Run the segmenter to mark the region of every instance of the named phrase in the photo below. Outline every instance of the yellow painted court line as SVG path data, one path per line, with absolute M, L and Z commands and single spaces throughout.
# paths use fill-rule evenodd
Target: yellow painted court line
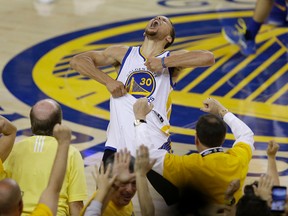
M 260 65 L 251 73 L 236 86 L 229 92 L 223 97 L 231 98 L 232 97 L 242 89 L 250 82 L 268 67 L 277 59 L 283 54 L 286 52 L 286 49 L 281 48 L 281 49 L 277 51 L 277 52 Z
M 275 40 L 270 40 L 268 41 L 258 49 L 257 54 L 253 55 L 251 55 L 248 57 L 234 68 L 228 73 L 224 76 L 217 82 L 207 90 L 203 93 L 206 95 L 210 95 L 211 94 L 217 89 L 221 86 L 237 73 L 244 68 L 259 55 L 263 52 L 273 44 Z
M 283 41 L 280 41 L 276 36 L 275 38 L 277 42 L 282 48 L 286 49 L 287 52 L 288 50 L 288 48 L 281 42 Z
M 249 95 L 251 96 L 247 97 L 245 101 L 251 101 L 255 98 L 260 94 L 274 82 L 286 72 L 287 72 L 288 66 L 288 64 L 285 64 L 282 68 L 275 73 L 265 82 L 260 86 L 251 94 Z
M 175 39 L 174 43 L 183 42 L 185 42 L 189 40 L 205 39 L 212 38 L 220 34 L 218 33 L 215 33 L 211 34 L 207 34 L 192 36 L 183 37 L 179 38 L 175 38 Z
M 188 85 L 181 91 L 185 92 L 188 92 L 194 87 L 200 83 L 207 77 L 220 67 L 225 63 L 234 55 L 239 51 L 237 50 L 235 50 L 231 52 L 223 57 L 219 60 L 213 65 L 211 66 L 206 70 L 199 76 Z
M 188 74 L 192 73 L 194 69 L 189 68 L 185 68 L 187 69 L 184 69 L 180 72 L 178 76 L 177 81 L 178 82 L 188 75 Z
M 256 41 L 257 43 L 268 40 L 274 36 L 274 39 L 277 39 L 277 36 L 282 35 L 288 32 L 287 26 L 286 28 L 276 27 L 264 26 L 263 25 L 264 29 L 263 31 L 261 27 L 261 31 L 258 34 L 256 38 Z M 285 45 L 282 46 L 286 47 Z M 280 44 L 279 44 L 280 46 L 282 45 Z
M 236 114 L 266 119 L 271 120 L 284 122 L 288 122 L 288 113 L 287 106 L 280 105 L 276 104 L 269 105 L 261 102 L 254 101 L 246 103 L 248 102 L 246 100 L 230 98 L 225 98 L 217 96 L 212 96 L 232 112 Z M 195 108 L 200 109 L 203 105 L 202 101 L 211 96 L 209 95 L 197 94 L 193 93 L 189 93 L 178 91 L 172 91 L 172 98 L 173 104 Z
M 215 47 L 211 47 L 211 45 L 209 45 L 210 47 L 209 46 L 210 51 L 211 49 L 215 50 L 213 53 L 215 58 L 219 58 L 225 55 L 227 55 L 227 52 L 229 52 L 230 49 L 231 51 L 230 44 L 225 41 L 224 39 L 219 36 L 220 41 L 220 43 L 218 39 L 217 41 L 219 42 L 213 44 L 215 44 Z M 180 81 L 189 74 L 193 72 L 193 69 L 189 68 L 185 69 L 183 69 L 179 75 L 177 81 L 178 82 Z M 187 46 L 190 47 L 191 47 L 194 49 L 196 48 L 190 45 L 192 44 L 188 43 L 186 45 L 185 43 L 185 47 L 183 46 L 187 51 Z M 206 43 L 205 39 L 204 41 L 198 42 L 197 43 L 197 44 L 202 43 L 200 44 L 204 43 L 204 44 Z M 235 54 L 234 50 L 231 52 Z M 185 88 L 186 89 L 188 89 L 187 85 Z M 193 86 L 188 90 L 185 91 L 188 91 L 193 87 Z M 213 65 L 212 67 L 217 67 Z M 192 84 L 190 85 L 194 85 L 196 84 Z M 228 54 L 229 56 L 230 54 L 230 53 Z M 218 64 L 217 61 L 216 64 Z M 182 90 L 184 91 L 186 90 Z M 222 48 L 219 48 L 220 47 Z
M 264 103 L 268 104 L 272 104 L 273 103 L 280 97 L 288 91 L 288 83 L 285 84 L 287 85 L 285 85 L 281 88 L 271 97 Z
M 253 11 L 236 11 L 232 12 L 218 13 L 204 14 L 200 14 L 194 15 L 196 14 L 191 15 L 176 17 L 172 17 L 171 20 L 174 23 L 180 23 L 192 21 L 206 20 L 215 19 L 227 18 L 238 17 L 249 17 L 253 16 Z M 145 22 L 147 22 L 146 20 Z
M 255 142 L 267 142 L 273 139 L 274 140 L 279 143 L 288 144 L 288 138 L 284 137 L 279 137 L 265 136 L 261 136 L 256 135 L 254 138 Z M 195 129 L 185 128 L 178 127 L 174 126 L 171 126 L 170 131 L 170 133 L 173 133 L 183 135 L 195 136 L 196 132 Z M 226 139 L 229 140 L 235 140 L 235 138 L 233 134 L 231 133 L 227 133 L 226 135 Z M 195 140 L 191 139 L 191 143 L 194 143 L 194 141 Z M 253 132 L 253 128 L 251 128 L 252 130 Z

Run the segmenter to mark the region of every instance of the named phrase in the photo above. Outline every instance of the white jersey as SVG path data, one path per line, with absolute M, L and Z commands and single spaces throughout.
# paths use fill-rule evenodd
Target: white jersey
M 168 118 L 170 116 L 171 106 L 170 94 L 172 89 L 172 81 L 169 70 L 165 69 L 160 73 L 155 73 L 148 71 L 145 65 L 145 57 L 140 52 L 140 47 L 130 47 L 123 60 L 122 65 L 117 80 L 122 82 L 128 90 L 128 94 L 119 98 L 110 97 L 110 122 L 107 131 L 107 136 L 106 149 L 110 149 L 114 150 L 126 148 L 131 151 L 131 155 L 135 156 L 137 146 L 135 138 L 133 104 L 136 102 L 137 98 L 143 97 L 147 97 L 149 102 L 153 103 L 154 107 L 152 111 L 147 115 L 147 126 L 149 130 L 149 134 L 153 139 L 153 144 L 150 144 L 149 148 L 164 148 L 169 150 L 170 146 L 169 137 L 169 130 L 170 126 Z M 157 57 L 161 58 L 169 55 L 168 50 Z
M 173 68 L 166 68 L 161 71 L 157 73 L 149 71 L 144 64 L 146 59 L 141 53 L 140 47 L 130 47 L 127 52 L 124 58 L 118 75 L 117 80 L 122 82 L 128 90 L 128 93 L 132 95 L 136 98 L 147 97 L 149 102 L 153 103 L 155 109 L 165 116 L 169 119 L 170 117 L 172 103 L 170 98 L 170 94 L 173 89 L 172 77 L 171 75 Z M 155 57 L 160 58 L 169 56 L 170 52 L 166 51 Z

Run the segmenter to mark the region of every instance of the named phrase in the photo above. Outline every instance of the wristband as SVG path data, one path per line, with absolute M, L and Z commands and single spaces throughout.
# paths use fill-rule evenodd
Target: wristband
M 229 112 L 228 109 L 223 109 L 219 111 L 219 115 L 222 119 L 226 113 Z
M 139 120 L 137 119 L 136 121 L 135 119 L 134 126 L 137 126 L 141 124 L 142 123 L 147 123 L 146 120 L 141 119 Z
M 167 68 L 167 67 L 164 62 L 165 57 L 162 57 L 161 59 L 161 63 L 163 68 Z

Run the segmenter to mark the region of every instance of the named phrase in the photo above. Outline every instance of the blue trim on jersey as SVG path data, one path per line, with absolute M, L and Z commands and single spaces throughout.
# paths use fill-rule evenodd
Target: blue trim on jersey
M 142 57 L 144 62 L 146 61 L 145 55 L 144 57 L 140 51 L 142 46 L 139 46 L 138 49 L 138 54 Z
M 111 150 L 117 152 L 117 149 L 113 147 L 109 146 L 105 146 L 105 150 Z M 106 145 L 106 144 L 105 143 L 105 145 Z
M 132 47 L 129 47 L 129 48 L 126 53 L 122 61 L 120 69 L 117 76 L 116 80 L 118 80 L 118 78 L 122 70 L 124 63 L 125 65 L 126 60 L 130 53 L 132 49 Z
M 164 50 L 159 54 L 154 57 L 158 57 L 162 55 L 167 53 L 167 56 L 164 57 L 167 57 L 169 52 L 170 51 L 166 51 Z

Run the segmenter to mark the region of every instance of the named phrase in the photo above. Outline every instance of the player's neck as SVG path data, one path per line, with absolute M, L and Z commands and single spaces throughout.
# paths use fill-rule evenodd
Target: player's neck
M 141 47 L 141 53 L 146 57 L 151 57 L 156 56 L 163 52 L 164 51 L 164 47 L 163 42 L 159 41 L 148 40 L 144 40 L 144 41 Z

